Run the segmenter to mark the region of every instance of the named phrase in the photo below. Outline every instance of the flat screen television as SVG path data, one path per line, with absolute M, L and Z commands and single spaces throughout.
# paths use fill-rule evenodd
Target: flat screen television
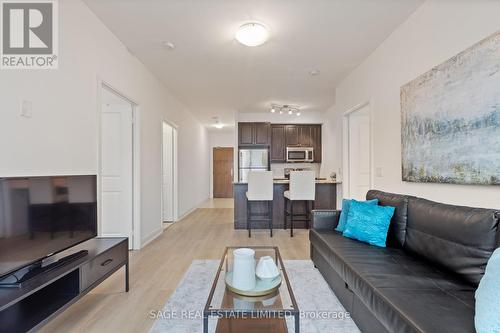
M 57 253 L 96 236 L 97 232 L 97 202 L 96 175 L 79 175 L 75 176 L 20 177 L 12 178 L 0 178 L 0 278 L 24 267 L 38 262 Z

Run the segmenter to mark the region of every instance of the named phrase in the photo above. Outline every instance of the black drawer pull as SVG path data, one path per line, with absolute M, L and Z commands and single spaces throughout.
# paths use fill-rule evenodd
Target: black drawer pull
M 100 264 L 102 265 L 100 266 L 105 266 L 109 264 L 114 260 L 112 259 L 108 259 L 106 260 Z

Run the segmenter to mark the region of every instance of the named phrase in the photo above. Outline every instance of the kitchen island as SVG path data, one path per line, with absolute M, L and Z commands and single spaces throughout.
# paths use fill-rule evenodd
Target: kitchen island
M 316 192 L 314 205 L 314 209 L 336 209 L 336 204 L 337 182 L 325 180 L 316 180 Z M 235 229 L 247 229 L 247 224 L 246 218 L 247 214 L 247 199 L 245 194 L 248 188 L 248 183 L 233 183 L 234 199 L 234 225 Z M 273 206 L 273 229 L 283 229 L 284 225 L 284 193 L 289 187 L 289 181 L 284 179 L 274 179 Z M 263 202 L 252 202 L 252 213 L 263 213 L 267 212 L 267 204 Z M 268 229 L 268 221 L 251 221 L 252 229 Z M 294 205 L 294 212 L 301 213 L 305 212 L 305 206 L 304 202 L 296 202 Z M 306 228 L 306 223 L 302 221 L 294 221 L 294 229 Z M 288 226 L 291 224 L 288 221 Z

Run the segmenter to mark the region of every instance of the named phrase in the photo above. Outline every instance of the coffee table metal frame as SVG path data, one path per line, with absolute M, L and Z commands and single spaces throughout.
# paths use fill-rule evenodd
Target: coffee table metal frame
M 225 263 L 226 263 L 229 250 L 241 248 L 246 246 L 240 246 L 238 247 L 232 246 L 230 247 L 226 247 L 222 257 L 211 289 L 203 313 L 203 332 L 208 333 L 208 321 L 210 317 L 227 318 L 234 318 L 235 314 L 242 316 L 257 316 L 262 313 L 262 310 L 247 310 L 230 308 L 222 309 L 213 308 L 211 305 L 216 288 L 219 281 L 219 278 Z M 295 297 L 291 288 L 284 264 L 278 248 L 273 246 L 248 246 L 248 248 L 259 250 L 274 250 L 275 256 L 279 262 L 283 276 L 292 305 L 292 309 L 270 309 L 265 311 L 274 316 L 279 316 L 280 318 L 284 318 L 288 316 L 293 316 L 295 333 L 299 333 L 300 328 L 299 324 L 300 316 L 300 312 L 296 302 Z

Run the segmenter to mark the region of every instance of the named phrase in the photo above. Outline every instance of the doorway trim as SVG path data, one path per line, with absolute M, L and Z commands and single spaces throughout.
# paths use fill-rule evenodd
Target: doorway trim
M 173 143 L 173 191 L 174 195 L 173 206 L 173 224 L 179 220 L 178 211 L 178 132 L 179 126 L 163 117 L 160 123 L 161 142 L 160 147 L 161 165 L 161 177 L 163 177 L 163 154 L 164 150 L 163 129 L 163 125 L 166 124 L 172 127 L 175 131 L 176 135 L 176 139 Z M 160 198 L 161 202 L 160 207 L 160 225 L 162 231 L 163 229 L 163 207 L 164 203 L 163 196 L 163 178 L 160 183 Z
M 350 186 L 349 182 L 350 174 L 350 167 L 349 163 L 350 159 L 349 152 L 349 116 L 353 113 L 365 107 L 369 106 L 369 113 L 370 129 L 370 148 L 369 164 L 370 172 L 370 188 L 373 188 L 374 184 L 373 149 L 374 149 L 373 130 L 373 104 L 370 100 L 354 106 L 343 113 L 342 117 L 343 153 L 342 163 L 343 173 L 343 185 L 342 198 L 350 198 Z
M 132 212 L 132 250 L 139 250 L 141 247 L 141 219 L 140 166 L 140 107 L 138 102 L 122 93 L 106 81 L 97 76 L 97 123 L 98 129 L 97 152 L 98 169 L 97 174 L 98 220 L 98 235 L 101 235 L 102 225 L 101 172 L 102 163 L 101 156 L 102 135 L 101 130 L 102 94 L 102 89 L 106 88 L 131 103 L 132 107 L 132 134 L 133 138 L 132 149 L 132 199 L 133 203 Z

